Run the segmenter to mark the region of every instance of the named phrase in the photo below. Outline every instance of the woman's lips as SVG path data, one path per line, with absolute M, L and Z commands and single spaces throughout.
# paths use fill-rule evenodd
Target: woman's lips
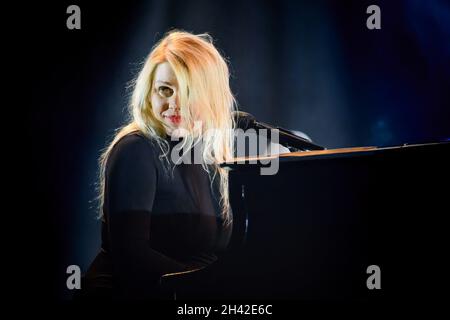
M 174 115 L 170 116 L 167 116 L 165 117 L 171 121 L 171 122 L 175 124 L 179 124 L 181 121 L 181 116 L 179 115 Z

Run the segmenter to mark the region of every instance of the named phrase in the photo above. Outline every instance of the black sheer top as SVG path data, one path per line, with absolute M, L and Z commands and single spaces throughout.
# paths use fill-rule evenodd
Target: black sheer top
M 104 199 L 102 227 L 102 245 L 100 251 L 84 277 L 83 284 L 85 291 L 96 294 L 100 292 L 121 298 L 147 298 L 158 294 L 158 281 L 163 274 L 190 270 L 206 266 L 217 260 L 216 253 L 225 249 L 231 236 L 231 226 L 225 228 L 220 212 L 219 178 L 217 174 L 213 181 L 200 164 L 173 164 L 170 160 L 170 154 L 178 143 L 167 138 L 170 146 L 169 159 L 170 167 L 161 158 L 162 152 L 156 142 L 136 132 L 124 137 L 114 146 L 106 163 Z

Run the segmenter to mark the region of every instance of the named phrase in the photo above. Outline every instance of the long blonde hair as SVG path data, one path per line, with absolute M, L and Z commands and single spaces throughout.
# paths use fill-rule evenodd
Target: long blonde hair
M 105 169 L 107 160 L 112 149 L 117 142 L 127 134 L 137 131 L 156 141 L 166 157 L 168 152 L 168 143 L 164 138 L 166 134 L 163 123 L 155 117 L 151 102 L 151 95 L 155 70 L 158 65 L 164 62 L 168 62 L 175 73 L 179 86 L 178 90 L 181 115 L 186 125 L 187 134 L 183 139 L 183 150 L 189 150 L 202 139 L 202 167 L 211 174 L 208 164 L 212 164 L 212 180 L 218 172 L 220 179 L 220 201 L 223 220 L 226 225 L 231 222 L 228 186 L 228 171 L 220 167 L 220 163 L 231 159 L 234 147 L 233 131 L 234 123 L 232 113 L 236 108 L 236 102 L 229 85 L 229 72 L 227 63 L 215 47 L 211 36 L 206 33 L 196 35 L 185 31 L 173 30 L 165 34 L 163 38 L 155 44 L 146 60 L 142 69 L 133 84 L 134 88 L 129 105 L 130 120 L 127 124 L 118 129 L 112 141 L 100 156 L 99 201 L 100 217 L 103 213 L 105 182 Z M 202 134 L 198 135 L 194 122 L 200 120 L 202 124 Z

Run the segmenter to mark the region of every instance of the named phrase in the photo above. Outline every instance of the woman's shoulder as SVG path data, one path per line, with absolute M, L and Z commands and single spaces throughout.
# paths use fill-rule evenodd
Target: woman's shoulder
M 143 133 L 139 131 L 135 131 L 128 133 L 119 139 L 114 147 L 118 146 L 122 147 L 127 146 L 152 146 L 152 139 L 148 137 Z
M 127 134 L 122 137 L 116 142 L 112 148 L 108 158 L 107 165 L 108 166 L 115 163 L 137 163 L 143 160 L 147 162 L 153 160 L 156 153 L 156 143 L 142 133 L 140 132 L 132 132 Z
M 143 133 L 139 131 L 134 131 L 127 134 L 120 138 L 113 147 L 113 150 L 118 149 L 122 150 L 125 149 L 131 151 L 133 150 L 145 152 L 153 151 L 158 146 L 155 140 L 147 136 Z

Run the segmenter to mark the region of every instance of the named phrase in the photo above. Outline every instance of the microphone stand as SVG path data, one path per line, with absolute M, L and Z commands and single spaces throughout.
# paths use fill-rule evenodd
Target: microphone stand
M 289 148 L 294 148 L 302 151 L 317 150 L 325 150 L 325 148 L 321 146 L 315 144 L 301 137 L 286 129 L 279 127 L 273 127 L 267 124 L 262 122 L 254 121 L 253 124 L 257 129 L 278 130 L 279 132 L 279 144 Z

